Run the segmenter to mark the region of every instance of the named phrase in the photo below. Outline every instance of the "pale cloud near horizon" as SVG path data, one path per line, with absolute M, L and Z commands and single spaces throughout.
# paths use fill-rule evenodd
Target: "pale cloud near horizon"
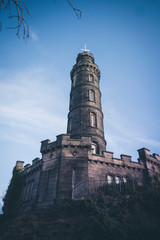
M 31 28 L 29 32 L 30 38 L 31 36 L 32 41 L 36 42 L 39 41 L 39 37 L 37 33 Z
M 63 110 L 64 107 L 65 97 L 61 92 L 63 89 L 62 84 L 56 80 L 61 76 L 54 75 L 56 81 L 51 82 L 50 79 L 53 73 L 48 69 L 43 68 L 39 67 L 34 67 L 30 70 L 26 69 L 15 73 L 13 72 L 1 71 L 0 94 L 1 98 L 0 103 L 0 122 L 1 128 L 0 132 L 1 138 L 7 139 L 10 141 L 20 142 L 26 144 L 33 144 L 34 140 L 34 136 L 46 136 L 52 132 L 56 134 L 57 129 L 66 129 L 66 116 Z

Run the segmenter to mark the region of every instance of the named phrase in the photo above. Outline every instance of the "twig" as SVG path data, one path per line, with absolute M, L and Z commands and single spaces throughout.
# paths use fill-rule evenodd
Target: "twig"
M 8 18 L 16 18 L 17 20 L 17 26 L 11 27 L 5 27 L 8 29 L 17 29 L 17 33 L 16 34 L 19 38 L 20 36 L 20 31 L 22 28 L 23 34 L 23 39 L 25 39 L 29 37 L 29 27 L 27 22 L 24 18 L 24 10 L 26 11 L 29 16 L 32 16 L 29 13 L 29 12 L 24 0 L 0 0 L 0 11 L 9 11 L 9 15 Z M 2 24 L 0 21 L 0 32 L 2 29 Z M 15 12 L 15 14 L 12 13 Z
M 25 3 L 25 0 L 0 0 L 0 13 L 3 9 L 4 13 L 5 11 L 9 12 L 9 14 L 8 18 L 12 18 L 17 19 L 17 26 L 11 27 L 5 27 L 8 29 L 17 29 L 17 32 L 16 34 L 19 38 L 20 36 L 20 32 L 22 28 L 23 35 L 23 39 L 25 39 L 29 37 L 29 26 L 27 22 L 24 17 L 24 9 L 30 17 L 32 17 L 31 16 L 27 7 Z M 67 0 L 67 1 L 70 5 L 74 11 L 77 17 L 80 18 L 82 13 L 80 9 L 75 8 L 70 1 L 71 0 Z M 2 23 L 0 20 L 0 31 L 2 31 Z
M 70 4 L 70 5 L 74 11 L 77 17 L 80 18 L 81 18 L 82 11 L 81 10 L 74 7 L 69 0 L 66 1 Z

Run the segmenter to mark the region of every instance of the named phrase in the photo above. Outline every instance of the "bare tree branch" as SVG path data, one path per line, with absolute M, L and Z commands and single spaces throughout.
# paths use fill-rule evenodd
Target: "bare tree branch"
M 80 18 L 81 18 L 81 14 L 82 14 L 81 10 L 74 7 L 69 0 L 66 1 L 70 4 L 70 5 L 74 11 L 77 17 Z
M 4 10 L 2 11 L 9 13 L 9 14 L 8 18 L 13 19 L 11 18 L 17 19 L 17 25 L 13 27 L 7 27 L 7 29 L 17 29 L 17 32 L 16 34 L 19 38 L 20 36 L 20 31 L 22 28 L 23 35 L 23 39 L 25 39 L 29 37 L 29 26 L 27 22 L 24 17 L 24 12 L 26 11 L 29 16 L 30 16 L 29 12 L 24 0 L 0 0 L 0 11 Z M 0 32 L 2 29 L 2 24 L 0 21 Z
M 7 29 L 17 29 L 17 31 L 16 35 L 19 37 L 20 37 L 20 33 L 22 29 L 23 35 L 23 39 L 25 39 L 29 37 L 29 26 L 26 20 L 26 17 L 24 17 L 25 13 L 27 13 L 27 15 L 31 16 L 27 7 L 25 3 L 25 0 L 0 0 L 0 12 L 7 12 L 9 20 L 10 19 L 16 19 L 17 21 L 17 25 L 13 27 L 7 27 Z M 75 13 L 78 18 L 81 18 L 81 10 L 74 7 L 70 1 L 71 0 L 67 0 L 67 1 Z M 2 23 L 0 20 L 0 31 L 2 31 Z

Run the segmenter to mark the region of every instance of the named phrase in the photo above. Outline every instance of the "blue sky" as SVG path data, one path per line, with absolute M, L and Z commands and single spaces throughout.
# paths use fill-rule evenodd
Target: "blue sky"
M 15 30 L 6 30 L 6 26 L 13 26 L 14 22 L 8 21 L 6 15 L 1 13 L 1 19 L 3 26 L 3 30 L 0 34 L 1 49 L 0 54 L 0 142 L 1 146 L 0 191 L 0 197 L 4 194 L 12 175 L 12 170 L 17 160 L 22 160 L 29 164 L 36 157 L 40 157 L 40 141 L 49 138 L 52 142 L 57 135 L 66 132 L 70 87 L 70 72 L 76 60 L 77 55 L 85 42 L 93 54 L 101 72 L 101 79 L 100 86 L 102 94 L 102 105 L 104 116 L 105 137 L 107 141 L 107 151 L 113 151 L 115 157 L 119 157 L 121 153 L 131 155 L 133 161 L 138 158 L 137 149 L 144 147 L 150 149 L 152 153 L 160 153 L 160 99 L 159 95 L 160 89 L 160 5 L 160 0 L 72 0 L 73 5 L 82 10 L 82 18 L 78 20 L 69 4 L 64 0 L 50 0 L 44 1 L 40 0 L 26 1 L 31 17 L 27 17 L 30 28 L 30 36 L 26 44 L 22 37 L 18 40 Z

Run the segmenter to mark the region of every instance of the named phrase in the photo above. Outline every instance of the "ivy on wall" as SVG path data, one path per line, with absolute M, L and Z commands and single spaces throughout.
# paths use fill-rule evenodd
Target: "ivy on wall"
M 12 177 L 9 185 L 5 196 L 3 199 L 4 204 L 2 209 L 5 215 L 9 216 L 11 217 L 16 215 L 19 209 L 20 205 L 20 199 L 23 188 L 24 182 L 24 176 L 22 172 L 22 170 L 14 168 L 13 171 L 13 175 Z

